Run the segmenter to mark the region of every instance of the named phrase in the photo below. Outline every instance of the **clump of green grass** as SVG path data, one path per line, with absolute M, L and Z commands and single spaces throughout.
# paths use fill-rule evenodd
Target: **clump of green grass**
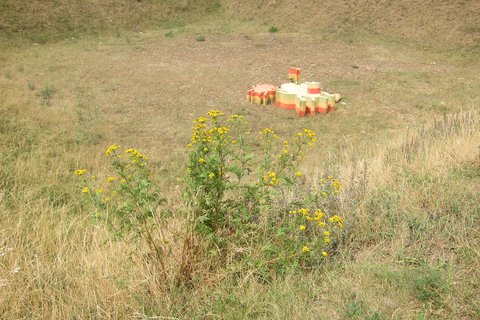
M 27 83 L 27 85 L 28 89 L 32 91 L 35 90 L 36 86 L 34 81 L 30 80 Z
M 165 33 L 165 37 L 169 37 L 170 38 L 174 37 L 175 34 L 174 34 L 173 30 L 169 30 L 169 31 Z
M 51 100 L 56 92 L 58 90 L 53 86 L 55 85 L 47 84 L 43 87 L 43 88 L 38 94 L 38 95 L 40 99 L 40 103 L 43 105 L 50 105 Z
M 270 33 L 275 33 L 279 32 L 279 31 L 278 27 L 272 26 L 268 29 L 269 34 Z
M 199 42 L 204 42 L 206 39 L 204 35 L 197 35 L 195 38 L 196 41 Z

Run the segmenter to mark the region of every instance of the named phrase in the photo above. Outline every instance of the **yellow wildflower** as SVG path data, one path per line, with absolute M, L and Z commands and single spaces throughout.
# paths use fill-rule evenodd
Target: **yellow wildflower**
M 205 159 L 201 158 L 199 160 L 198 158 L 198 163 L 203 164 L 207 163 L 206 162 Z
M 337 223 L 340 228 L 343 228 L 343 219 L 339 216 L 337 215 L 332 216 L 329 220 L 330 222 L 331 223 Z
M 208 113 L 209 116 L 213 118 L 220 117 L 218 116 L 222 116 L 225 115 L 221 112 L 217 110 L 210 110 Z
M 310 251 L 310 248 L 306 246 L 303 246 L 302 251 L 303 252 L 305 253 Z
M 120 146 L 116 144 L 112 144 L 114 145 L 109 146 L 105 153 L 106 156 L 108 156 L 115 152 L 116 150 L 120 148 Z
M 333 179 L 333 181 L 332 185 L 335 189 L 339 191 L 342 190 L 342 187 L 340 183 L 337 179 Z
M 318 221 L 322 220 L 324 216 L 324 214 L 322 210 L 321 209 L 317 209 L 319 210 L 316 210 L 315 215 L 315 220 Z
M 299 230 L 303 230 L 302 231 L 306 229 L 306 226 L 304 225 L 300 225 L 299 228 Z
M 137 150 L 132 148 L 129 148 L 124 151 L 127 155 L 128 153 L 132 159 L 132 163 L 136 163 L 138 158 L 139 159 L 148 160 L 148 157 L 145 155 L 141 153 Z
M 329 232 L 331 231 L 325 231 L 324 233 L 325 237 L 329 237 L 331 233 Z
M 212 179 L 216 176 L 215 175 L 214 173 L 210 173 L 208 177 L 211 179 Z
M 199 126 L 198 125 L 199 129 L 207 120 L 208 119 L 204 117 L 200 117 L 198 118 L 194 121 L 192 122 L 195 124 L 197 124 L 198 122 Z
M 298 171 L 295 173 L 297 177 L 301 177 L 302 175 L 302 171 L 298 170 L 300 171 Z
M 102 194 L 104 192 L 104 188 L 97 188 L 99 189 L 95 189 L 95 193 L 100 194 Z
M 308 214 L 310 210 L 307 208 L 302 208 L 297 211 L 303 215 L 308 215 Z
M 82 189 L 82 193 L 89 193 L 90 191 L 91 190 L 87 187 L 85 187 Z
M 268 171 L 263 177 L 263 181 L 268 184 L 272 186 L 278 185 L 279 181 L 278 182 L 277 174 L 276 173 L 272 171 Z
M 107 183 L 111 183 L 117 180 L 119 178 L 115 177 L 109 177 L 106 181 Z
M 86 169 L 81 169 L 77 170 L 73 173 L 76 175 L 80 176 L 85 174 L 86 173 Z
M 322 251 L 322 255 L 323 257 L 327 257 L 328 255 L 329 254 L 325 251 Z

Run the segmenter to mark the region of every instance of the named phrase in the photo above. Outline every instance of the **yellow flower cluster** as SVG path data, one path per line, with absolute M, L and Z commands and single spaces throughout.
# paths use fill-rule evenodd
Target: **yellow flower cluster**
M 311 130 L 307 129 L 303 129 L 303 131 L 306 135 L 309 140 L 310 140 L 309 145 L 310 146 L 312 146 L 316 141 L 315 133 Z
M 307 208 L 301 208 L 296 210 L 290 210 L 289 214 L 299 217 L 305 222 L 299 225 L 298 229 L 304 237 L 313 237 L 314 246 L 323 251 L 321 253 L 323 257 L 327 257 L 328 253 L 325 248 L 331 244 L 331 239 L 332 231 L 327 229 L 327 222 L 331 226 L 328 228 L 343 227 L 343 220 L 339 215 L 334 215 L 328 219 L 327 215 L 320 208 L 313 212 L 312 212 Z M 311 244 L 308 243 L 302 248 L 302 252 L 311 252 Z
M 191 147 L 191 146 L 199 141 L 207 141 L 207 136 L 206 123 L 207 119 L 203 117 L 200 117 L 193 122 L 196 125 L 191 129 L 193 129 L 192 133 L 191 142 L 188 146 Z
M 272 171 L 268 171 L 263 177 L 263 182 L 268 185 L 273 186 L 278 185 L 279 183 L 276 173 Z
M 282 152 L 284 153 L 282 154 L 287 154 L 289 153 L 288 146 L 289 148 L 289 143 L 286 139 L 283 143 L 284 144 L 284 148 Z
M 296 137 L 294 138 L 295 140 L 306 139 L 308 142 L 308 146 L 312 146 L 316 141 L 316 135 L 314 131 L 307 129 L 303 128 L 302 132 L 298 132 Z M 304 137 L 306 138 L 303 138 Z
M 343 220 L 340 216 L 336 215 L 335 215 L 330 218 L 329 217 L 329 221 L 332 223 L 336 223 L 340 228 L 343 228 Z
M 210 117 L 214 118 L 218 118 L 217 117 L 225 115 L 223 113 L 217 110 L 211 110 L 207 113 Z
M 144 160 L 144 161 L 148 160 L 148 157 L 144 154 L 141 153 L 137 150 L 133 148 L 129 148 L 124 150 L 124 152 L 129 155 L 132 160 L 132 161 L 136 162 L 138 160 Z
M 216 126 L 210 129 L 207 128 L 207 123 L 208 119 L 204 117 L 200 117 L 193 121 L 194 125 L 192 128 L 192 135 L 190 143 L 187 146 L 191 148 L 192 146 L 200 141 L 203 142 L 211 142 L 215 139 L 221 140 L 223 142 L 223 138 L 218 138 L 230 132 L 231 128 L 230 126 L 217 126 L 217 118 L 220 116 L 224 116 L 222 112 L 216 110 L 212 110 L 207 113 L 212 119 L 212 123 Z M 236 115 L 235 119 L 240 119 L 240 117 L 243 119 L 243 116 L 237 116 Z
M 231 116 L 230 119 L 226 120 L 229 122 L 238 121 L 242 121 L 244 118 L 244 116 L 235 114 Z M 244 123 L 246 123 L 245 121 Z
M 111 183 L 115 182 L 118 178 L 116 177 L 109 177 L 106 181 L 107 183 Z
M 108 156 L 115 152 L 118 149 L 122 147 L 116 144 L 112 144 L 114 145 L 109 146 L 107 150 L 105 151 L 105 155 Z
M 79 169 L 75 171 L 74 174 L 80 176 L 85 174 L 86 173 L 86 169 Z
M 343 190 L 343 186 L 341 184 L 339 180 L 329 175 L 326 179 L 324 178 L 319 179 L 319 181 L 321 186 L 319 186 L 315 187 L 313 191 L 318 192 L 322 197 L 326 198 L 329 194 L 338 195 Z
M 333 180 L 332 184 L 331 184 L 334 189 L 334 193 L 337 194 L 339 194 L 342 189 L 342 187 L 340 183 L 337 179 L 333 179 Z
M 264 137 L 265 136 L 268 140 L 271 136 L 272 137 L 276 139 L 278 139 L 279 138 L 272 129 L 268 128 L 266 128 L 259 132 L 260 137 L 259 138 L 261 141 Z
M 231 127 L 225 126 L 223 127 L 219 127 L 213 128 L 208 131 L 209 134 L 214 134 L 218 133 L 218 134 L 222 135 L 229 132 L 230 128 Z

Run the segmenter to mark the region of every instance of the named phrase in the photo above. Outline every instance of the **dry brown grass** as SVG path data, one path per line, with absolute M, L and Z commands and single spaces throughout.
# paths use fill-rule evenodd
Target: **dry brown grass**
M 478 56 L 471 55 L 452 56 L 452 52 L 436 52 L 416 45 L 391 42 L 377 37 L 330 41 L 326 47 L 324 35 L 235 33 L 228 35 L 207 33 L 211 25 L 192 25 L 172 37 L 164 37 L 164 31 L 127 32 L 118 37 L 103 37 L 10 49 L 0 53 L 0 148 L 4 151 L 0 163 L 0 316 L 5 319 L 28 318 L 142 318 L 168 316 L 186 318 L 433 319 L 475 319 L 480 315 L 479 267 L 479 113 Z M 264 285 L 249 276 L 233 284 L 221 269 L 191 293 L 174 292 L 167 296 L 158 291 L 148 266 L 130 254 L 136 247 L 111 240 L 106 229 L 93 221 L 90 207 L 80 201 L 78 186 L 71 172 L 81 166 L 101 173 L 107 169 L 101 152 L 111 143 L 137 147 L 149 154 L 172 208 L 181 207 L 181 176 L 192 119 L 213 107 L 247 116 L 252 134 L 267 125 L 288 137 L 304 126 L 316 130 L 320 141 L 302 169 L 312 182 L 325 172 L 338 174 L 347 185 L 343 206 L 349 209 L 349 233 L 336 256 L 319 271 L 305 274 L 294 273 Z M 289 65 L 302 66 L 306 78 L 321 80 L 326 91 L 341 91 L 345 98 L 335 114 L 299 119 L 287 111 L 245 103 L 244 91 L 257 82 L 282 83 Z M 57 89 L 49 106 L 40 104 L 40 93 L 48 83 Z M 463 109 L 466 113 L 442 122 L 444 112 L 456 114 Z M 196 42 L 193 35 L 204 32 L 207 41 Z M 278 1 L 278 11 L 291 5 Z M 465 7 L 474 8 L 475 2 L 466 2 Z M 441 122 L 435 129 L 433 119 Z

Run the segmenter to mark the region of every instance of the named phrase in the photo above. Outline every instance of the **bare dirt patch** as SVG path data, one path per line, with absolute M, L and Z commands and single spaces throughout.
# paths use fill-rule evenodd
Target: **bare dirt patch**
M 31 113 L 41 112 L 51 118 L 60 115 L 61 126 L 80 127 L 79 113 L 88 124 L 90 131 L 100 133 L 102 139 L 94 143 L 104 146 L 114 142 L 145 148 L 159 159 L 176 159 L 189 140 L 191 121 L 214 107 L 229 113 L 240 113 L 248 115 L 253 133 L 265 127 L 272 127 L 282 134 L 290 135 L 303 127 L 314 129 L 320 134 L 319 152 L 326 152 L 353 145 L 361 149 L 369 144 L 378 144 L 398 134 L 399 130 L 415 125 L 448 111 L 454 111 L 480 99 L 473 69 L 455 64 L 447 56 L 405 46 L 392 47 L 380 44 L 335 42 L 327 41 L 320 36 L 293 34 L 249 34 L 207 35 L 205 41 L 200 42 L 190 35 L 182 35 L 171 38 L 154 32 L 130 34 L 127 38 L 109 38 L 102 41 L 71 41 L 49 46 L 33 46 L 31 50 L 10 54 L 2 68 L 2 86 L 8 91 L 13 89 L 26 105 L 33 106 Z M 319 80 L 326 92 L 342 92 L 344 99 L 335 113 L 324 116 L 297 118 L 295 113 L 270 106 L 262 107 L 245 102 L 245 91 L 258 82 L 280 84 L 287 81 L 288 66 L 302 67 L 304 80 Z M 58 91 L 52 101 L 52 106 L 39 110 L 34 91 L 27 89 L 27 81 L 33 81 L 39 86 L 45 83 L 52 83 Z

